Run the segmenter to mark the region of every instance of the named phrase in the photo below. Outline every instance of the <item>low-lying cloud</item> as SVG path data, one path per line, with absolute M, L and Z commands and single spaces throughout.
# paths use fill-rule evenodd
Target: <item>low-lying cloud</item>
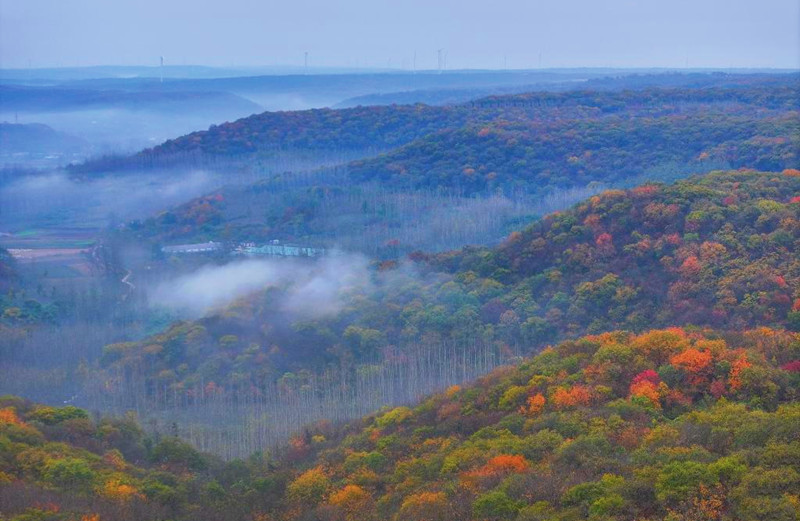
M 153 293 L 150 299 L 154 306 L 166 307 L 182 314 L 197 317 L 222 308 L 238 299 L 271 287 L 281 288 L 281 302 L 276 303 L 282 310 L 304 318 L 315 318 L 336 313 L 343 305 L 347 294 L 354 290 L 366 290 L 371 285 L 367 259 L 361 255 L 347 254 L 337 254 L 316 259 L 252 259 L 236 261 L 220 266 L 205 266 L 193 272 L 160 284 Z
M 56 219 L 65 225 L 77 224 L 82 226 L 87 224 L 102 225 L 113 215 L 118 219 L 144 218 L 155 212 L 175 205 L 208 192 L 222 184 L 218 176 L 201 171 L 187 173 L 165 172 L 131 175 L 110 176 L 84 181 L 75 181 L 62 172 L 26 176 L 0 187 L 0 218 L 5 226 L 28 226 L 32 223 L 52 222 Z

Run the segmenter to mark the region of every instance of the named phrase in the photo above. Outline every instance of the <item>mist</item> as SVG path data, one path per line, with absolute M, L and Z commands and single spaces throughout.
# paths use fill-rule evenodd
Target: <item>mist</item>
M 221 184 L 219 176 L 203 171 L 192 171 L 182 174 L 161 172 L 113 177 L 105 177 L 82 181 L 74 180 L 61 171 L 21 177 L 0 187 L 0 229 L 38 222 L 49 222 L 62 226 L 76 224 L 103 227 L 122 219 L 132 219 L 147 216 L 155 212 L 208 192 Z
M 240 298 L 270 287 L 282 288 L 281 300 L 276 307 L 298 318 L 319 318 L 332 315 L 341 309 L 349 292 L 356 290 L 369 291 L 370 281 L 367 258 L 361 255 L 341 253 L 315 260 L 297 259 L 268 259 L 234 261 L 221 266 L 207 265 L 192 272 L 161 283 L 155 289 L 150 300 L 155 307 L 165 307 L 176 313 L 195 318 L 225 307 Z

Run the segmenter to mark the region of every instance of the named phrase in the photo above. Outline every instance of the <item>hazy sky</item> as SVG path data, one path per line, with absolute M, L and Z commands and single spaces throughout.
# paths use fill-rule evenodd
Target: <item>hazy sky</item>
M 244 65 L 302 65 L 304 51 L 308 51 L 311 66 L 340 66 L 411 67 L 415 51 L 417 68 L 435 68 L 437 48 L 445 50 L 448 68 L 501 68 L 587 66 L 637 67 L 642 66 L 681 67 L 694 67 L 800 67 L 800 2 L 793 0 L 388 0 L 0 0 L 0 67 L 36 67 L 110 64 L 155 65 L 162 54 L 167 64 Z

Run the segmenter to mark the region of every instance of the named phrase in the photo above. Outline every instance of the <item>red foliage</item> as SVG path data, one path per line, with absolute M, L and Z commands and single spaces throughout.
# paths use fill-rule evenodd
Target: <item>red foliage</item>
M 719 398 L 723 396 L 727 393 L 727 388 L 726 384 L 724 380 L 716 380 L 712 382 L 710 388 L 710 392 L 715 398 Z
M 631 385 L 637 384 L 643 381 L 647 381 L 655 385 L 659 384 L 661 380 L 657 372 L 651 369 L 648 369 L 637 374 L 632 380 Z
M 639 186 L 634 188 L 630 190 L 630 193 L 635 196 L 651 196 L 655 194 L 659 191 L 659 187 L 655 185 L 645 185 Z
M 696 256 L 690 256 L 683 262 L 679 270 L 682 276 L 687 277 L 694 277 L 700 273 L 702 266 L 700 262 Z
M 612 244 L 612 237 L 610 233 L 604 232 L 599 235 L 596 239 L 596 245 L 599 247 L 605 247 Z
M 796 360 L 792 361 L 782 365 L 781 368 L 782 370 L 794 373 L 800 373 L 800 360 Z

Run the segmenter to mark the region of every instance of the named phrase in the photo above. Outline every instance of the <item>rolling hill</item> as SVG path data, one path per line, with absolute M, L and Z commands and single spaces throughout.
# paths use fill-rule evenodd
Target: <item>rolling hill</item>
M 82 409 L 39 406 L 11 397 L 0 398 L 0 505 L 12 520 L 114 519 L 119 520 L 191 519 L 464 521 L 625 520 L 731 519 L 788 521 L 797 518 L 798 465 L 800 358 L 800 336 L 766 328 L 721 334 L 712 330 L 671 328 L 640 333 L 610 332 L 561 343 L 514 367 L 503 367 L 467 386 L 453 386 L 412 408 L 403 406 L 372 415 L 343 428 L 324 423 L 308 428 L 275 460 L 260 454 L 226 464 L 200 453 L 166 433 L 146 437 L 133 418 L 91 421 Z
M 548 123 L 568 126 L 592 121 L 603 122 L 605 117 L 612 116 L 607 126 L 615 126 L 615 117 L 627 120 L 662 118 L 670 116 L 702 119 L 715 115 L 738 116 L 752 121 L 769 120 L 798 110 L 798 83 L 796 77 L 788 75 L 758 80 L 743 78 L 737 86 L 690 88 L 649 87 L 637 90 L 606 90 L 532 93 L 490 97 L 450 106 L 401 105 L 268 113 L 259 114 L 180 137 L 131 157 L 110 158 L 85 164 L 80 170 L 86 172 L 175 165 L 177 156 L 197 162 L 244 162 L 274 150 L 363 150 L 384 151 L 428 137 L 435 140 L 438 130 L 457 131 L 470 126 L 482 127 L 488 125 L 519 130 Z M 730 130 L 725 124 L 716 137 Z
M 141 402 L 166 410 L 207 406 L 221 414 L 246 414 L 252 405 L 276 411 L 288 403 L 294 404 L 278 430 L 266 418 L 249 432 L 277 440 L 296 427 L 316 418 L 342 419 L 354 414 L 351 404 L 360 403 L 364 411 L 456 383 L 516 356 L 565 339 L 617 329 L 640 331 L 650 328 L 693 325 L 734 331 L 761 326 L 800 330 L 800 265 L 798 261 L 800 177 L 795 169 L 782 173 L 718 172 L 669 185 L 646 185 L 626 191 L 614 190 L 593 197 L 567 211 L 555 213 L 512 235 L 497 248 L 469 248 L 437 255 L 413 254 L 414 267 L 389 261 L 357 280 L 369 279 L 368 289 L 342 281 L 342 309 L 328 316 L 296 317 L 283 306 L 294 290 L 280 285 L 241 300 L 225 310 L 195 321 L 177 323 L 160 334 L 140 341 L 108 345 L 98 371 L 86 376 L 87 397 L 107 407 L 124 409 Z M 196 442 L 223 451 L 239 449 L 198 432 Z

